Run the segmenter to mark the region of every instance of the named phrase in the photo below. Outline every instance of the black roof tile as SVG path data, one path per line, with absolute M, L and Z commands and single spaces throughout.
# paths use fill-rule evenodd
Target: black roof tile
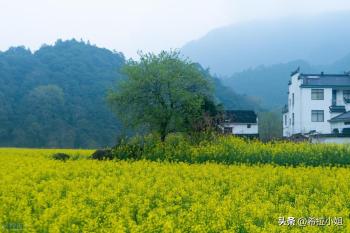
M 350 111 L 349 111 L 347 112 L 346 112 L 330 119 L 329 122 L 339 122 L 350 121 Z
M 226 110 L 225 113 L 225 122 L 234 123 L 257 123 L 257 116 L 255 112 L 250 110 Z
M 334 86 L 339 87 L 350 87 L 350 76 L 348 73 L 344 74 L 326 74 L 320 73 L 322 74 L 300 74 L 299 78 L 303 79 L 303 83 L 300 87 L 330 87 Z

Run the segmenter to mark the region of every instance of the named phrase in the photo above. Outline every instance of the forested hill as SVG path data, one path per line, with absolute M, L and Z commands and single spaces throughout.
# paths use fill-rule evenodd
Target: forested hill
M 261 100 L 261 104 L 265 107 L 270 109 L 279 108 L 284 105 L 287 99 L 288 83 L 290 76 L 291 72 L 295 70 L 298 67 L 300 67 L 302 72 L 319 72 L 315 68 L 310 66 L 307 62 L 301 60 L 280 64 L 276 64 L 271 66 L 260 66 L 256 68 L 252 69 L 248 69 L 244 71 L 236 73 L 229 78 L 222 81 L 228 86 L 239 93 L 245 93 L 248 95 L 253 96 Z
M 121 76 L 119 70 L 125 61 L 123 55 L 73 40 L 64 42 L 59 40 L 54 46 L 44 46 L 36 52 L 32 53 L 22 47 L 12 48 L 0 54 L 0 146 L 41 147 L 95 147 L 113 144 L 118 127 L 118 123 L 105 104 L 105 91 Z
M 79 42 L 75 40 L 65 41 L 58 40 L 53 46 L 44 46 L 34 53 L 22 47 L 12 48 L 5 52 L 0 52 L 0 146 L 27 147 L 41 147 L 90 148 L 112 146 L 120 128 L 117 121 L 106 104 L 105 99 L 107 89 L 111 88 L 122 76 L 120 70 L 125 62 L 125 57 L 121 54 L 97 47 L 84 42 Z M 256 104 L 247 97 L 235 94 L 232 90 L 222 85 L 219 80 L 215 80 L 217 98 L 228 108 L 248 109 L 257 108 Z

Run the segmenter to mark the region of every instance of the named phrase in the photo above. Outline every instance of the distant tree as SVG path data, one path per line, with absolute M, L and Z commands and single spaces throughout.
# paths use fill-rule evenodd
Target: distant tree
M 135 129 L 140 128 L 159 133 L 162 141 L 164 141 L 167 134 L 171 132 L 187 132 L 204 129 L 201 123 L 207 114 L 211 115 L 215 111 L 211 108 L 215 106 L 213 98 L 213 90 L 210 82 L 197 67 L 197 64 L 192 63 L 186 59 L 182 59 L 178 51 L 164 51 L 157 55 L 151 53 L 145 54 L 140 53 L 140 62 L 131 60 L 125 65 L 124 70 L 127 78 L 119 84 L 116 90 L 109 93 L 108 98 L 110 104 L 124 124 Z
M 263 112 L 259 113 L 259 133 L 260 137 L 263 141 L 267 141 L 275 139 L 278 139 L 282 137 L 282 117 L 281 113 L 273 111 L 271 112 Z
M 23 100 L 22 106 L 23 112 L 25 115 L 23 122 L 27 127 L 26 132 L 29 137 L 22 144 L 29 144 L 39 148 L 45 141 L 48 147 L 61 147 L 64 143 L 65 139 L 68 139 L 65 129 L 64 116 L 64 102 L 65 102 L 63 89 L 55 85 L 43 85 L 37 87 L 30 91 Z M 53 134 L 47 134 L 47 132 L 56 132 Z

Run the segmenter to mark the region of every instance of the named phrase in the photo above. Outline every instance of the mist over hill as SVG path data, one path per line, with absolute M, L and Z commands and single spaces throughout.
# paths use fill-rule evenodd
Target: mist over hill
M 197 40 L 189 42 L 182 48 L 182 52 L 189 57 L 205 66 L 210 67 L 213 72 L 222 75 L 230 76 L 234 73 L 262 65 L 268 66 L 276 64 L 285 63 L 296 60 L 303 60 L 313 65 L 328 65 L 345 56 L 350 52 L 350 12 L 335 12 L 317 15 L 303 16 L 270 21 L 255 21 L 231 25 L 227 27 L 219 28 L 210 32 L 205 36 Z
M 66 41 L 59 40 L 52 46 L 44 45 L 37 51 L 33 53 L 23 47 L 14 47 L 4 52 L 0 52 L 0 146 L 13 147 L 93 148 L 111 146 L 115 144 L 117 136 L 121 128 L 117 120 L 106 104 L 106 93 L 109 88 L 113 88 L 120 79 L 124 77 L 121 70 L 126 61 L 123 54 L 94 46 L 81 41 L 72 40 Z M 214 78 L 217 101 L 223 103 L 227 108 L 246 109 L 257 108 L 257 104 L 246 96 L 237 94 L 222 84 L 220 80 Z
M 290 80 L 290 74 L 299 66 L 302 73 L 319 73 L 323 72 L 330 73 L 342 73 L 350 71 L 350 52 L 349 54 L 329 65 L 312 65 L 307 62 L 302 60 L 298 60 L 290 62 L 277 64 L 269 66 L 262 66 L 252 69 L 248 69 L 244 71 L 235 73 L 230 77 L 223 80 L 224 84 L 226 85 L 239 94 L 245 94 L 260 100 L 260 104 L 264 107 L 270 109 L 279 108 L 287 102 L 288 81 Z

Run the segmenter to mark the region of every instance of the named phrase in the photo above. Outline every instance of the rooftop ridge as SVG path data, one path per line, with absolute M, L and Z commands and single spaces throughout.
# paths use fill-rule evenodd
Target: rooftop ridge
M 295 76 L 294 75 L 300 72 L 300 66 L 298 66 L 296 70 L 292 72 L 291 71 L 291 76 Z
M 350 77 L 350 73 L 336 74 L 326 73 L 320 72 L 322 73 L 302 73 L 299 75 L 304 77 L 309 76 L 326 76 L 330 77 L 328 76 L 341 77 Z

